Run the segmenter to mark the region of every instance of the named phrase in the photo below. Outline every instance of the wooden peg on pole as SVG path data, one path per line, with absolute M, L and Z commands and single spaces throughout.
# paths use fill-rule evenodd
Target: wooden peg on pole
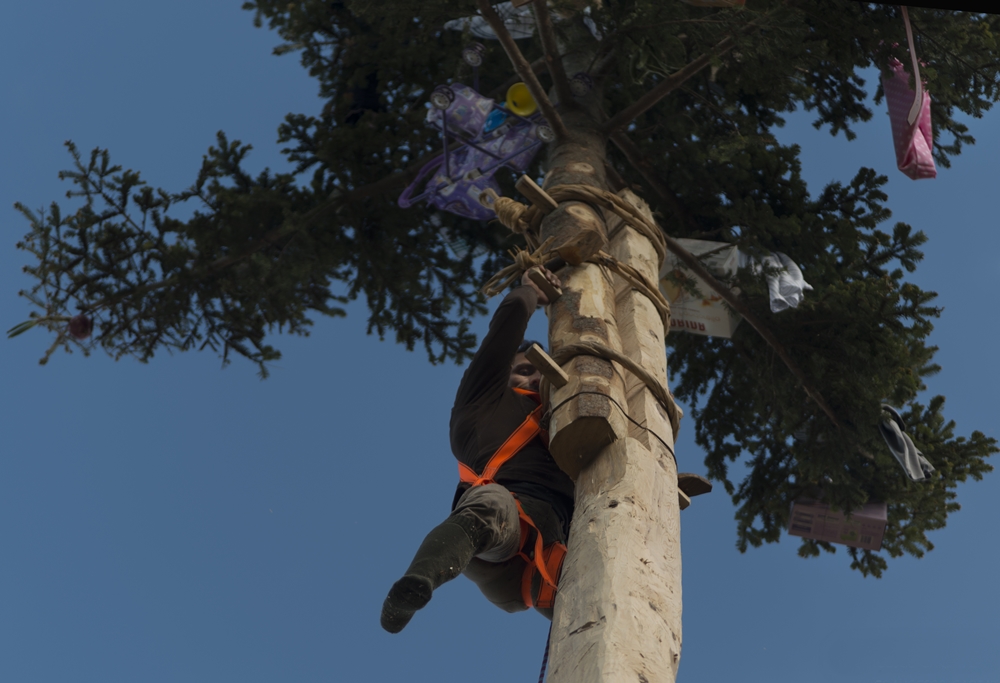
M 684 511 L 691 503 L 691 498 L 700 495 L 711 492 L 713 487 L 711 482 L 706 478 L 696 474 L 690 473 L 678 473 L 678 492 L 680 509 Z
M 550 304 L 559 299 L 562 295 L 562 291 L 548 280 L 543 273 L 535 269 L 528 271 L 529 278 L 539 287 L 546 296 Z
M 562 369 L 538 344 L 533 344 L 524 354 L 526 359 L 556 388 L 560 388 L 566 385 L 569 381 L 569 377 Z
M 527 198 L 535 206 L 541 211 L 543 215 L 547 215 L 558 208 L 558 203 L 547 193 L 530 178 L 526 175 L 522 175 L 515 184 L 515 189 Z
M 678 488 L 682 491 L 689 497 L 693 497 L 711 492 L 713 487 L 712 483 L 706 478 L 696 474 L 690 473 L 678 473 Z

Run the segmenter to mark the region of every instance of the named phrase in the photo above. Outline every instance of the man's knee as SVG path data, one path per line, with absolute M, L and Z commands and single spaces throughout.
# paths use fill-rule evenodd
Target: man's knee
M 521 595 L 521 580 L 524 570 L 524 563 L 519 556 L 501 563 L 488 562 L 474 558 L 466 568 L 464 572 L 465 576 L 474 582 L 486 598 L 493 604 L 509 614 L 527 610 Z
M 469 531 L 477 548 L 477 556 L 492 562 L 503 561 L 513 556 L 520 546 L 520 525 L 516 503 L 508 490 L 497 483 L 483 486 L 472 487 L 463 494 L 452 513 L 452 519 L 461 524 Z

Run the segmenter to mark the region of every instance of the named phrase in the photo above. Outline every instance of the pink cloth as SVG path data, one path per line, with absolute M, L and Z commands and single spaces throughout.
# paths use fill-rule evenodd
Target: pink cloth
M 909 124 L 908 117 L 917 95 L 909 86 L 909 76 L 900 60 L 892 58 L 889 63 L 892 75 L 882 79 L 885 92 L 891 125 L 898 169 L 912 179 L 936 178 L 936 169 L 932 154 L 933 146 L 933 137 L 930 112 L 930 94 L 922 90 L 922 102 L 914 122 Z
M 915 51 L 912 29 L 906 6 L 899 7 L 904 23 L 916 90 L 915 94 L 909 87 L 909 79 L 902 62 L 892 57 L 888 65 L 892 73 L 882 78 L 891 123 L 898 168 L 911 179 L 936 178 L 936 169 L 933 159 L 933 136 L 930 113 L 930 95 L 925 91 L 920 73 L 920 64 Z

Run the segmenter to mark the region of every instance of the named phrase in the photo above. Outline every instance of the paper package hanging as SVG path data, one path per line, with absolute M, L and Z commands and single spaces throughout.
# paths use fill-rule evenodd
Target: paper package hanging
M 880 550 L 887 523 L 887 504 L 883 502 L 869 502 L 854 510 L 850 516 L 839 510 L 834 510 L 830 504 L 819 501 L 804 498 L 794 501 L 790 513 L 789 534 L 819 541 L 840 544 L 870 550 Z
M 728 307 L 720 296 L 710 288 L 706 282 L 686 268 L 677 256 L 668 250 L 659 277 L 659 289 L 671 305 L 671 331 L 682 331 L 700 335 L 731 338 L 742 317 Z M 700 258 L 707 269 L 717 278 L 726 279 L 736 275 L 739 262 L 739 253 L 735 244 L 681 238 L 676 241 L 690 253 Z
M 919 69 L 919 64 L 913 43 L 911 26 L 906 8 L 901 7 L 907 34 L 916 91 L 909 88 L 909 76 L 900 60 L 891 57 L 888 65 L 891 73 L 882 78 L 890 120 L 898 169 L 913 180 L 936 177 L 936 169 L 933 158 L 933 135 L 930 111 L 930 94 L 924 90 Z

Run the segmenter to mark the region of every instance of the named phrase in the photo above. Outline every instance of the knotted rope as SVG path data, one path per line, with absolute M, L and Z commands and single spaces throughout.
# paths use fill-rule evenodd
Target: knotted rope
M 542 266 L 550 253 L 549 248 L 554 239 L 550 238 L 530 252 L 517 247 L 509 252 L 514 262 L 502 269 L 485 284 L 482 291 L 487 297 L 491 297 L 503 291 L 514 282 L 522 277 L 524 273 L 534 267 Z
M 515 262 L 493 276 L 481 290 L 489 297 L 500 293 L 532 267 L 543 265 L 552 238 L 539 246 L 536 236 L 544 215 L 535 205 L 529 206 L 498 194 L 489 187 L 480 196 L 480 202 L 495 212 L 501 223 L 517 234 L 523 234 L 532 250 L 531 254 L 518 248 L 510 253 Z M 602 189 L 585 185 L 574 184 L 556 186 L 547 191 L 557 201 L 580 201 L 601 206 L 620 216 L 624 222 L 648 238 L 657 252 L 661 266 L 666 252 L 666 242 L 659 228 L 634 207 L 620 197 Z M 588 261 L 612 270 L 628 282 L 651 301 L 659 314 L 665 330 L 669 330 L 670 306 L 657 287 L 632 266 L 621 262 L 602 250 Z
M 528 223 L 523 220 L 526 214 L 531 208 L 513 199 L 499 195 L 491 188 L 487 188 L 479 195 L 479 200 L 482 205 L 494 211 L 502 224 L 509 229 L 518 234 L 523 234 L 528 227 Z

